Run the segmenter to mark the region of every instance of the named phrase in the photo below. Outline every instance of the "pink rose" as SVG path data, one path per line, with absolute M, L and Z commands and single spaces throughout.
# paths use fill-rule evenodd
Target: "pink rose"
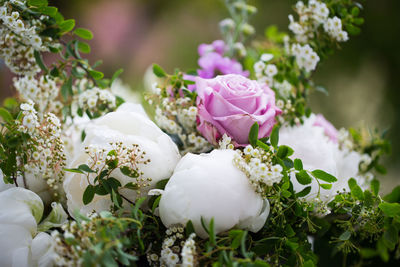
M 265 137 L 269 135 L 275 123 L 275 117 L 282 112 L 275 105 L 275 95 L 273 91 L 266 86 L 237 74 L 229 74 L 216 77 L 212 79 L 205 79 L 198 77 L 195 79 L 198 96 L 197 100 L 198 114 L 198 124 L 197 128 L 204 137 L 212 144 L 217 145 L 219 139 L 225 133 L 233 139 L 237 146 L 244 146 L 248 144 L 248 136 L 251 126 L 257 121 L 259 125 L 259 138 Z
M 335 142 L 336 144 L 338 141 L 338 132 L 336 128 L 328 121 L 325 118 L 322 114 L 317 114 L 319 115 L 316 115 L 313 125 L 314 126 L 322 127 L 324 130 L 325 135 L 327 135 L 331 141 Z

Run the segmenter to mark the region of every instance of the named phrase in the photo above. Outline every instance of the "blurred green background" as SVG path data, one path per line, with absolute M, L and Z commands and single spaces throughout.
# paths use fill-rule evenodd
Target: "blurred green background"
M 77 26 L 91 29 L 95 37 L 90 43 L 92 47 L 91 61 L 102 59 L 105 63 L 99 68 L 109 76 L 121 66 L 125 70 L 121 78 L 135 90 L 143 90 L 143 77 L 146 70 L 152 63 L 157 62 L 170 72 L 176 67 L 183 69 L 193 69 L 197 67 L 197 46 L 201 43 L 208 43 L 220 37 L 217 23 L 228 15 L 221 0 L 111 0 L 49 0 L 51 4 L 58 7 L 65 17 L 77 19 Z M 400 184 L 398 176 L 400 169 L 400 139 L 398 134 L 400 130 L 400 15 L 400 0 L 359 0 L 364 7 L 363 14 L 366 22 L 363 26 L 361 35 L 353 38 L 347 43 L 335 55 L 319 66 L 315 81 L 329 90 L 329 97 L 317 92 L 310 98 L 314 112 L 324 114 L 337 128 L 355 126 L 363 122 L 372 128 L 377 127 L 384 129 L 390 128 L 389 137 L 393 146 L 392 156 L 385 158 L 389 173 L 381 179 L 384 193 L 390 191 L 393 186 Z M 251 22 L 257 28 L 258 38 L 262 38 L 265 28 L 272 24 L 276 24 L 280 30 L 287 30 L 288 14 L 293 13 L 291 6 L 297 1 L 289 0 L 254 0 L 249 2 L 258 7 L 258 12 Z M 13 94 L 11 84 L 12 75 L 1 64 L 0 69 L 0 80 L 1 86 L 0 99 Z

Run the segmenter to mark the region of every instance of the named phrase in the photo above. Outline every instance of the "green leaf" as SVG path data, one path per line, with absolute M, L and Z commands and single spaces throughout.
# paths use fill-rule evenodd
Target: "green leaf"
M 169 178 L 161 180 L 156 183 L 156 189 L 165 189 L 166 186 L 169 180 Z
M 328 173 L 322 170 L 314 170 L 313 172 L 312 170 L 312 175 L 316 178 L 318 179 L 329 183 L 335 182 L 338 180 L 335 177 Z
M 285 228 L 285 232 L 287 237 L 292 237 L 296 235 L 296 234 L 291 226 L 292 225 L 287 224 Z
M 295 251 L 299 248 L 299 244 L 295 242 L 288 240 L 287 239 L 285 245 L 291 249 L 291 250 Z
M 95 193 L 102 196 L 106 195 L 110 194 L 109 193 L 105 187 L 104 188 L 103 184 L 99 184 L 95 186 Z
M 78 41 L 77 44 L 78 48 L 80 52 L 85 53 L 87 54 L 91 52 L 91 48 L 90 45 L 85 42 Z
M 254 147 L 258 146 L 257 145 L 258 136 L 259 130 L 259 124 L 256 122 L 255 122 L 250 129 L 248 137 L 249 143 Z
M 389 249 L 392 250 L 394 249 L 396 244 L 397 244 L 399 238 L 399 234 L 398 230 L 394 225 L 390 225 L 383 234 L 384 242 Z
M 8 123 L 12 122 L 13 120 L 13 118 L 11 114 L 4 108 L 0 108 L 0 117 L 3 118 L 4 121 Z
M 362 25 L 364 22 L 364 18 L 355 18 L 354 20 L 353 18 L 353 23 L 357 25 Z
M 83 197 L 83 201 L 84 205 L 86 205 L 90 203 L 93 199 L 95 194 L 95 190 L 94 186 L 90 185 L 88 185 L 84 192 Z
M 132 178 L 136 178 L 139 177 L 139 173 L 137 171 L 133 170 L 132 170 L 128 167 L 126 166 L 124 166 L 120 168 L 120 170 L 123 174 Z
M 39 52 L 35 50 L 34 53 L 34 57 L 36 62 L 41 69 L 46 72 L 48 71 L 47 68 L 44 63 L 41 55 L 40 52 Z
M 357 16 L 359 15 L 360 11 L 361 10 L 357 7 L 353 7 L 351 11 L 352 16 L 356 17 Z
M 297 193 L 296 192 L 296 197 L 303 197 L 309 194 L 311 190 L 311 186 L 308 186 L 306 187 L 301 191 Z
M 378 255 L 378 252 L 376 250 L 369 248 L 361 248 L 360 253 L 363 258 L 369 259 L 374 257 Z
M 350 35 L 357 35 L 361 33 L 361 29 L 358 27 L 351 24 L 345 24 L 346 29 Z
M 320 184 L 320 186 L 324 189 L 328 190 L 332 188 L 332 184 Z
M 312 179 L 309 175 L 305 170 L 302 170 L 297 173 L 296 174 L 296 178 L 299 183 L 303 185 L 306 185 L 311 183 Z
M 5 99 L 4 98 L 3 104 L 5 108 L 11 110 L 17 108 L 19 105 L 18 101 L 14 98 L 13 97 L 9 97 Z
M 112 189 L 111 196 L 112 201 L 116 207 L 121 208 L 122 203 L 122 199 L 120 195 L 117 191 L 114 191 L 114 189 Z
M 195 231 L 193 224 L 191 220 L 189 220 L 186 224 L 185 230 L 186 236 L 187 237 L 189 237 L 191 233 L 194 233 Z
M 398 203 L 390 203 L 384 202 L 379 204 L 379 209 L 380 209 L 384 212 L 386 216 L 391 217 L 400 216 L 400 204 Z
M 165 71 L 157 64 L 153 64 L 153 72 L 156 76 L 161 78 L 166 76 L 167 75 Z
M 279 146 L 277 153 L 277 155 L 279 158 L 284 159 L 292 154 L 293 154 L 293 149 L 292 149 L 289 147 L 284 145 L 280 145 L 282 146 Z
M 84 174 L 84 172 L 78 169 L 70 169 L 64 168 L 63 170 L 67 172 L 71 172 L 76 173 Z
M 375 169 L 378 173 L 382 174 L 386 174 L 387 172 L 386 168 L 382 165 L 378 164 L 375 165 Z
M 214 223 L 214 218 L 211 218 L 209 225 L 209 235 L 210 243 L 213 245 L 217 244 L 216 243 L 216 237 Z
M 55 7 L 43 6 L 39 8 L 39 10 L 42 14 L 47 15 L 53 18 L 56 16 L 58 9 Z
M 62 34 L 64 34 L 72 30 L 75 26 L 75 20 L 73 19 L 68 19 L 70 20 L 65 20 L 59 24 L 59 27 Z
M 54 77 L 58 77 L 60 75 L 59 71 L 57 67 L 56 67 L 52 68 L 52 70 L 50 71 L 50 75 Z
M 244 233 L 244 231 L 242 230 L 238 230 L 234 229 L 234 230 L 229 231 L 229 236 L 232 240 L 231 244 L 231 248 L 235 249 L 239 248 L 241 242 L 242 236 Z
M 130 182 L 126 184 L 125 183 L 124 188 L 127 188 L 133 190 L 137 190 L 139 188 L 138 184 L 131 182 Z
M 208 235 L 209 233 L 209 229 L 207 227 L 203 217 L 201 215 L 201 224 L 204 230 Z
M 350 231 L 346 231 L 342 233 L 339 237 L 340 240 L 343 241 L 349 240 L 351 236 L 351 232 Z
M 46 0 L 29 0 L 28 3 L 29 6 L 41 7 L 46 6 L 48 5 L 48 1 Z
M 378 180 L 377 179 L 373 179 L 371 182 L 371 188 L 372 192 L 376 197 L 379 194 L 380 184 Z
M 279 140 L 279 128 L 278 126 L 274 126 L 274 128 L 273 128 L 271 133 L 270 138 L 271 145 L 275 148 L 277 148 L 277 147 Z
M 70 77 L 66 82 L 65 81 L 61 87 L 61 94 L 65 100 L 67 100 L 69 95 L 73 96 L 72 85 L 72 78 Z
M 105 182 L 114 190 L 117 192 L 118 192 L 118 188 L 122 186 L 120 182 L 116 179 L 112 177 L 109 178 L 103 181 Z
M 89 70 L 90 75 L 96 80 L 99 80 L 103 78 L 104 76 L 104 74 L 102 72 L 94 70 Z
M 303 165 L 301 160 L 299 159 L 295 159 L 294 162 L 294 168 L 299 171 L 303 170 Z
M 390 203 L 394 203 L 396 202 L 400 203 L 400 185 L 398 186 L 396 186 L 392 191 L 392 192 L 384 197 L 382 198 L 386 201 Z
M 119 77 L 122 72 L 123 74 L 123 69 L 121 68 L 117 70 L 113 75 L 110 81 L 110 86 L 112 85 L 115 80 Z
M 349 187 L 351 192 L 351 195 L 355 198 L 359 200 L 364 200 L 364 194 L 360 186 L 358 186 L 357 182 L 354 178 L 350 178 L 348 182 Z
M 82 28 L 79 28 L 75 29 L 73 33 L 78 36 L 82 38 L 83 39 L 87 40 L 91 40 L 93 38 L 93 34 L 90 30 Z
M 315 266 L 314 262 L 310 259 L 305 262 L 304 263 L 302 266 L 303 267 L 314 267 Z
M 91 169 L 88 165 L 84 164 L 80 164 L 82 165 L 79 165 L 78 169 L 84 172 L 93 173 L 95 173 L 95 171 Z
M 158 206 L 161 199 L 161 195 L 159 196 L 157 196 L 157 197 L 153 203 L 152 208 L 152 212 L 153 214 L 155 210 Z
M 266 144 L 260 140 L 257 140 L 256 145 L 257 146 L 261 148 L 267 152 L 270 150 L 270 147 Z

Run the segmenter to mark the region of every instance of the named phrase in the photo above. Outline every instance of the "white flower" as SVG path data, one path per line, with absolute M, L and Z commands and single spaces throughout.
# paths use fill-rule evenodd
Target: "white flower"
M 236 152 L 232 150 L 214 150 L 210 153 L 198 155 L 189 153 L 184 156 L 178 164 L 162 195 L 159 206 L 161 219 L 166 227 L 179 223 L 185 225 L 188 220 L 192 221 L 196 232 L 199 236 L 205 238 L 207 235 L 201 224 L 201 216 L 205 219 L 206 224 L 214 217 L 215 232 L 219 233 L 230 229 L 236 227 L 256 232 L 262 228 L 269 213 L 269 205 L 267 201 L 266 202 L 254 191 L 245 174 L 232 164 Z
M 54 257 L 53 242 L 51 237 L 45 233 L 41 233 L 37 234 L 37 224 L 41 219 L 43 212 L 43 204 L 40 198 L 33 192 L 19 187 L 15 187 L 7 190 L 0 193 L 0 266 L 4 267 L 13 266 L 52 266 Z
M 335 17 L 327 19 L 323 26 L 324 30 L 333 38 L 340 42 L 344 42 L 348 40 L 348 36 L 347 32 L 342 30 L 342 24 L 341 19 L 335 16 Z
M 315 115 L 311 115 L 307 120 L 306 118 L 303 125 L 291 127 L 286 126 L 281 128 L 278 142 L 282 145 L 286 145 L 294 149 L 294 154 L 290 157 L 293 159 L 298 158 L 302 160 L 303 168 L 310 171 L 320 169 L 336 177 L 338 181 L 332 184 L 332 188 L 327 190 L 321 188 L 320 195 L 321 200 L 325 201 L 329 201 L 335 196 L 337 191 L 349 190 L 347 183 L 349 179 L 358 175 L 358 168 L 360 160 L 360 155 L 355 152 L 342 151 L 337 144 L 333 142 L 325 135 L 323 127 L 313 126 L 315 119 Z M 310 201 L 318 196 L 318 183 L 313 179 L 311 185 L 311 192 L 305 198 Z M 293 173 L 291 179 L 295 192 L 299 192 L 309 185 L 301 185 L 296 179 Z
M 276 65 L 272 64 L 269 64 L 266 66 L 265 73 L 268 77 L 272 77 L 276 75 L 278 72 Z
M 285 98 L 289 98 L 292 92 L 292 85 L 286 80 L 285 80 L 281 83 L 276 82 L 275 81 L 274 86 L 278 91 L 281 96 Z
M 30 115 L 25 116 L 23 120 L 22 125 L 28 128 L 29 129 L 30 129 L 34 128 L 37 124 L 37 120 L 35 115 L 32 114 L 28 114 Z
M 273 55 L 271 54 L 265 53 L 263 54 L 262 54 L 260 58 L 261 60 L 262 61 L 267 62 L 271 60 L 272 58 L 273 60 Z
M 81 164 L 87 164 L 89 157 L 85 152 L 84 147 L 96 146 L 111 149 L 110 142 L 121 142 L 128 147 L 134 144 L 139 146 L 140 150 L 145 152 L 145 158 L 151 161 L 146 164 L 142 163 L 138 164 L 138 168 L 143 173 L 142 177 L 146 179 L 151 178 L 150 186 L 143 187 L 141 192 L 143 196 L 160 180 L 165 179 L 170 177 L 180 157 L 178 149 L 169 136 L 164 133 L 151 121 L 145 116 L 138 112 L 134 105 L 122 106 L 117 111 L 109 113 L 98 119 L 93 123 L 88 125 L 85 130 L 86 136 L 81 148 L 76 151 L 74 159 L 70 165 L 71 168 L 75 168 Z M 82 201 L 82 195 L 88 184 L 85 176 L 75 173 L 67 173 L 64 183 L 64 189 L 66 193 L 68 209 L 71 215 L 77 208 L 80 212 L 85 214 L 94 210 L 98 212 L 109 209 L 111 202 L 108 196 L 102 196 L 96 195 L 90 204 L 84 205 Z M 122 185 L 132 182 L 132 178 L 125 176 L 118 170 L 113 172 L 113 177 L 119 180 Z M 135 201 L 137 196 L 135 191 L 127 189 L 123 189 L 119 192 L 132 201 Z
M 259 61 L 255 63 L 254 66 L 254 71 L 257 73 L 262 73 L 264 71 L 265 67 L 265 63 L 261 61 Z

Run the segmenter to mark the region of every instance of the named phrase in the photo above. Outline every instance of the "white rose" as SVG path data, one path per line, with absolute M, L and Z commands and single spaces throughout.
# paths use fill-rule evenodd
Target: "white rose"
M 139 112 L 134 105 L 123 105 L 115 112 L 109 113 L 98 119 L 85 129 L 86 135 L 84 142 L 70 165 L 71 168 L 75 168 L 82 164 L 86 164 L 89 158 L 84 149 L 85 146 L 94 145 L 100 146 L 111 150 L 110 142 L 121 142 L 127 146 L 134 144 L 138 145 L 141 151 L 145 152 L 145 158 L 151 161 L 147 164 L 141 163 L 137 165 L 140 171 L 143 172 L 143 178 L 152 178 L 150 187 L 146 187 L 142 188 L 141 195 L 143 196 L 159 181 L 170 177 L 176 165 L 180 158 L 179 152 L 175 144 L 168 135 L 164 133 L 150 120 Z M 77 173 L 67 173 L 64 183 L 64 189 L 66 193 L 68 209 L 71 215 L 77 210 L 84 214 L 94 210 L 98 212 L 109 209 L 111 204 L 110 197 L 95 195 L 93 201 L 87 205 L 83 204 L 82 199 L 83 193 L 88 184 L 85 176 Z M 133 181 L 133 179 L 124 175 L 118 170 L 113 172 L 112 177 L 118 179 L 123 186 L 128 183 Z M 135 191 L 127 189 L 123 189 L 119 192 L 131 201 L 135 201 L 137 196 Z
M 44 232 L 37 234 L 37 224 L 41 219 L 43 212 L 43 203 L 39 196 L 32 192 L 26 189 L 17 187 L 6 190 L 0 193 L 0 266 L 4 267 L 13 266 L 52 266 L 54 257 L 53 242 L 52 238 Z
M 234 227 L 245 229 L 255 232 L 259 231 L 264 225 L 269 213 L 269 204 L 267 200 L 264 201 L 254 190 L 251 186 L 245 174 L 232 164 L 236 152 L 232 150 L 215 150 L 208 154 L 197 155 L 189 153 L 185 155 L 177 165 L 173 175 L 168 182 L 160 200 L 159 209 L 161 220 L 166 227 L 179 223 L 184 225 L 191 220 L 198 235 L 204 238 L 208 237 L 201 224 L 201 218 L 202 216 L 207 224 L 214 217 L 215 232 L 218 233 L 228 230 Z
M 294 150 L 294 154 L 289 158 L 293 159 L 298 158 L 302 160 L 303 168 L 310 171 L 320 169 L 336 177 L 338 181 L 332 184 L 332 188 L 327 190 L 320 187 L 320 199 L 324 201 L 329 201 L 335 196 L 337 191 L 344 190 L 349 191 L 348 183 L 349 178 L 357 178 L 360 159 L 360 155 L 356 152 L 352 152 L 340 150 L 338 145 L 330 140 L 324 133 L 324 129 L 318 126 L 314 126 L 315 116 L 313 115 L 305 120 L 303 125 L 282 127 L 279 134 L 279 144 L 289 146 Z M 311 185 L 311 191 L 305 198 L 311 200 L 317 197 L 319 187 L 317 182 L 314 178 L 310 185 L 301 185 L 293 174 L 291 178 L 295 192 L 299 192 L 306 187 Z

